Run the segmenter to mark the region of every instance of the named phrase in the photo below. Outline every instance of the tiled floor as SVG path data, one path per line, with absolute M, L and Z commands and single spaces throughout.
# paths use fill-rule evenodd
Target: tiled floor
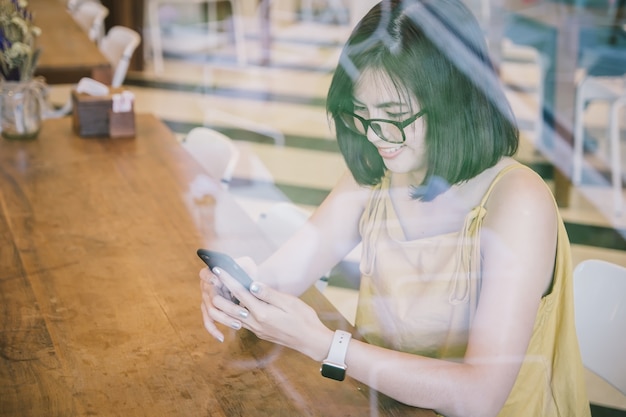
M 250 64 L 244 67 L 237 66 L 233 46 L 228 41 L 220 48 L 204 51 L 200 45 L 194 49 L 177 47 L 176 39 L 169 39 L 170 48 L 163 73 L 155 74 L 149 64 L 145 71 L 129 73 L 125 85 L 136 94 L 136 112 L 153 112 L 168 124 L 180 139 L 194 126 L 206 125 L 226 133 L 242 147 L 254 154 L 265 168 L 264 175 L 272 180 L 284 196 L 307 210 L 312 210 L 332 187 L 345 167 L 330 131 L 324 110 L 324 98 L 339 51 L 338 45 L 347 37 L 350 28 L 339 26 L 324 26 L 308 23 L 283 24 L 273 27 L 272 60 L 269 66 L 258 66 L 259 44 L 254 27 L 248 28 L 247 44 Z M 608 184 L 595 184 L 572 189 L 570 206 L 561 210 L 571 237 L 575 264 L 590 258 L 603 259 L 626 266 L 626 214 L 617 217 L 613 211 Z M 523 139 L 518 159 L 544 172 L 549 165 L 533 145 L 532 132 L 536 111 L 535 87 L 538 74 L 537 68 L 518 62 L 504 64 L 502 76 L 522 130 Z M 332 281 L 324 294 L 352 321 L 356 302 L 355 291 Z M 590 374 L 590 396 L 594 402 L 626 410 L 626 397 L 615 390 L 606 394 L 604 382 Z M 592 129 L 600 130 L 605 121 L 605 107 L 592 105 L 586 115 Z M 255 205 L 249 212 L 258 214 L 273 202 L 261 195 L 247 200 Z M 53 88 L 52 99 L 62 103 L 67 96 L 69 85 Z M 253 175 L 239 170 L 236 175 Z M 182 32 L 187 37 L 195 34 Z

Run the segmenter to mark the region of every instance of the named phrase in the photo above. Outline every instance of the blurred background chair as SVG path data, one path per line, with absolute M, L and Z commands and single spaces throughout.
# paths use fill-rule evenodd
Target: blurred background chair
M 208 176 L 220 182 L 222 188 L 227 189 L 252 220 L 257 221 L 261 215 L 277 202 L 288 200 L 284 194 L 277 188 L 268 169 L 254 152 L 246 148 L 248 144 L 239 142 L 216 130 L 204 126 L 191 129 L 180 144 L 197 160 L 204 169 Z M 259 195 L 266 197 L 269 201 L 263 202 Z M 235 187 L 231 185 L 236 180 Z
M 162 30 L 159 11 L 161 6 L 165 5 L 200 4 L 205 4 L 208 6 L 207 25 L 207 35 L 209 39 L 215 39 L 219 33 L 217 25 L 219 22 L 216 4 L 221 0 L 145 0 L 146 4 L 146 26 L 149 32 L 149 36 L 150 42 L 149 46 L 151 53 L 154 70 L 157 74 L 164 70 Z M 238 65 L 247 65 L 247 56 L 245 42 L 245 34 L 240 0 L 228 0 L 231 10 L 232 25 L 234 36 Z
M 592 259 L 579 263 L 574 271 L 574 302 L 576 327 L 583 363 L 586 368 L 596 374 L 626 396 L 626 268 L 604 261 Z
M 575 114 L 574 141 L 573 168 L 572 180 L 575 185 L 581 185 L 583 168 L 585 135 L 584 122 L 585 109 L 589 101 L 603 100 L 610 103 L 607 134 L 609 143 L 608 150 L 614 208 L 616 214 L 621 214 L 623 209 L 620 128 L 620 112 L 623 108 L 626 97 L 626 76 L 613 77 L 609 76 L 585 76 L 578 86 L 576 91 Z
M 81 1 L 71 7 L 73 7 L 70 11 L 74 19 L 88 35 L 89 39 L 99 44 L 105 33 L 104 19 L 110 14 L 108 8 L 96 1 Z
M 282 196 L 284 200 L 277 200 L 270 205 L 258 206 L 254 208 L 248 207 L 255 204 L 253 200 L 247 198 L 246 193 L 238 193 L 236 187 L 230 188 L 237 165 L 241 162 L 240 151 L 231 138 L 213 129 L 206 127 L 196 127 L 191 130 L 182 141 L 181 144 L 204 169 L 211 178 L 218 181 L 223 189 L 227 189 L 246 213 L 258 224 L 259 228 L 274 246 L 278 247 L 284 243 L 301 227 L 306 223 L 310 213 L 289 201 L 281 194 L 274 194 L 278 199 Z M 316 284 L 319 290 L 323 290 L 328 281 L 328 274 Z M 254 178 L 251 178 L 249 186 L 254 187 Z M 210 187 L 204 186 L 206 192 L 211 193 Z M 266 184 L 261 184 L 260 187 L 266 187 Z
M 127 74 L 130 61 L 135 51 L 141 42 L 141 37 L 139 33 L 132 29 L 122 26 L 114 26 L 108 31 L 106 36 L 102 40 L 99 45 L 100 50 L 109 61 L 113 68 L 112 87 L 120 87 L 123 83 Z
M 67 0 L 66 5 L 67 9 L 70 13 L 74 12 L 81 3 L 88 2 L 92 2 L 101 3 L 101 1 L 99 0 Z
M 220 182 L 221 186 L 226 189 L 229 187 L 235 168 L 239 159 L 239 151 L 230 138 L 215 130 L 205 127 L 198 127 L 191 129 L 182 142 L 182 145 L 205 170 L 212 178 Z
M 305 225 L 311 213 L 291 202 L 287 201 L 282 201 L 274 204 L 267 210 L 260 214 L 257 223 L 261 231 L 273 244 L 277 248 L 283 244 L 301 228 Z M 322 293 L 328 284 L 330 271 L 323 276 L 319 278 L 314 286 Z
M 343 0 L 327 0 L 323 1 L 307 0 L 302 0 L 301 5 L 304 21 L 310 21 L 317 20 L 323 22 L 332 22 L 346 24 L 350 19 L 349 13 L 350 13 L 349 8 L 345 5 Z
M 127 74 L 130 60 L 141 41 L 141 36 L 135 31 L 129 28 L 121 26 L 114 26 L 108 31 L 106 36 L 102 40 L 99 45 L 99 49 L 111 64 L 113 71 L 111 86 L 115 88 L 120 87 L 123 83 Z M 64 117 L 72 111 L 72 99 L 70 97 L 61 108 L 47 113 L 46 117 L 51 118 Z
M 290 202 L 282 201 L 274 204 L 260 215 L 257 223 L 262 231 L 272 242 L 277 248 L 284 243 L 301 227 L 305 224 L 311 213 L 310 213 Z
M 576 185 L 581 185 L 583 178 L 584 153 L 588 150 L 595 151 L 600 149 L 599 140 L 605 140 L 608 145 L 603 147 L 606 151 L 598 155 L 609 164 L 614 210 L 617 215 L 622 214 L 624 202 L 622 192 L 623 179 L 621 166 L 622 160 L 620 133 L 620 120 L 624 119 L 620 112 L 623 108 L 626 95 L 626 31 L 619 24 L 614 27 L 608 28 L 604 27 L 587 29 L 581 33 L 582 43 L 579 54 L 580 67 L 577 73 L 578 82 L 576 92 L 574 130 L 574 146 L 572 176 L 572 182 Z M 589 128 L 592 120 L 588 118 L 585 124 L 585 114 L 588 106 L 595 102 L 607 104 L 608 125 L 604 135 L 593 135 Z M 615 22 L 622 7 L 608 12 L 615 14 Z

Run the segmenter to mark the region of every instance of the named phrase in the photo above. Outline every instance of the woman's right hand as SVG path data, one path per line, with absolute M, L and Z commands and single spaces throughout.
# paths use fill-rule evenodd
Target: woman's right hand
M 199 272 L 202 298 L 201 308 L 203 319 L 204 327 L 213 337 L 221 342 L 224 342 L 224 335 L 217 327 L 215 323 L 211 318 L 208 311 L 213 308 L 213 301 L 216 296 L 220 296 L 226 298 L 223 292 L 225 288 L 216 276 L 211 272 L 207 266 Z
M 224 342 L 224 334 L 218 328 L 215 321 L 211 317 L 209 313 L 211 309 L 215 309 L 215 301 L 216 297 L 220 297 L 232 303 L 231 294 L 227 287 L 221 282 L 220 278 L 216 275 L 207 267 L 199 271 L 202 299 L 201 308 L 204 326 L 207 331 L 215 338 L 221 342 Z M 237 258 L 236 261 L 246 272 L 256 277 L 256 264 L 250 257 Z

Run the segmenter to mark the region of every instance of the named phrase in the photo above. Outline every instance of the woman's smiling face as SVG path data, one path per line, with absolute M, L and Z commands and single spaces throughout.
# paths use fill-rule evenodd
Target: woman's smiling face
M 398 88 L 387 74 L 380 71 L 368 69 L 363 72 L 354 87 L 354 113 L 366 119 L 382 119 L 400 122 L 404 121 L 417 113 L 421 110 L 419 103 L 413 94 Z M 367 138 L 377 149 L 382 158 L 387 169 L 396 173 L 411 173 L 422 179 L 426 171 L 426 158 L 425 139 L 426 123 L 424 117 L 420 117 L 404 128 L 405 139 L 404 143 L 390 143 L 380 138 L 372 128 L 367 129 Z M 386 129 L 387 124 L 383 124 L 381 134 L 385 134 Z

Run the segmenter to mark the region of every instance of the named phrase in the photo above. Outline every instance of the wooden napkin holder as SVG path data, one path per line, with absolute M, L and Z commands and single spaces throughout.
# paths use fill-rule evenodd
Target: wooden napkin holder
M 73 121 L 73 130 L 81 137 L 109 137 L 113 138 L 124 137 L 135 137 L 135 122 L 134 105 L 129 112 L 113 112 L 113 95 L 124 91 L 123 88 L 110 88 L 107 96 L 92 96 L 84 93 L 80 93 L 75 90 L 72 91 L 73 111 L 72 115 Z

